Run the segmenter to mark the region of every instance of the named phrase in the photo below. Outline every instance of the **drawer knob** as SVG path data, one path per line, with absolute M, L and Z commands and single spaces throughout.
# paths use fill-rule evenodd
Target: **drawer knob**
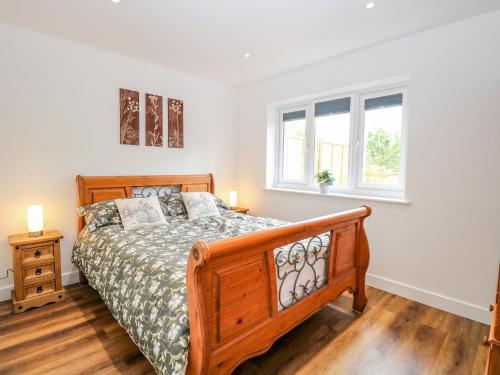
M 37 289 L 36 290 L 38 294 L 42 293 L 43 291 L 43 286 L 37 286 Z
M 36 268 L 36 272 L 35 270 L 36 275 L 41 275 L 42 273 L 42 269 L 40 268 Z
M 40 258 L 41 254 L 40 250 L 37 250 L 34 254 L 35 258 Z

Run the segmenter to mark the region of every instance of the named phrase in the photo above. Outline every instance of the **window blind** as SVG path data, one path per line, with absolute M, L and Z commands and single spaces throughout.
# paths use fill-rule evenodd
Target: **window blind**
M 365 101 L 365 110 L 377 109 L 386 107 L 401 106 L 403 99 L 403 93 L 398 93 L 400 94 L 396 94 L 367 99 Z
M 321 102 L 315 104 L 315 117 L 326 116 L 345 113 L 349 113 L 350 109 L 351 97 L 342 98 L 338 99 Z
M 289 121 L 299 120 L 307 118 L 306 117 L 306 111 L 304 110 L 298 110 L 300 111 L 296 111 L 283 113 L 283 120 L 284 122 Z

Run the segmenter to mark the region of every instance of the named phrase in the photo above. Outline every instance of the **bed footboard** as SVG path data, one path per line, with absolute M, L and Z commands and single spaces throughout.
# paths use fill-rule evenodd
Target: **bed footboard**
M 268 230 L 208 243 L 198 241 L 192 247 L 189 258 L 187 278 L 190 327 L 190 345 L 187 375 L 212 374 L 230 374 L 238 364 L 269 349 L 275 340 L 306 319 L 326 304 L 335 300 L 347 289 L 354 294 L 353 307 L 355 311 L 362 312 L 366 306 L 365 277 L 369 262 L 369 247 L 363 224 L 364 219 L 371 214 L 371 209 L 366 206 L 357 209 Z M 275 254 L 275 249 L 319 236 L 328 237 L 324 258 L 326 270 L 323 283 L 309 293 L 304 292 L 302 297 L 286 308 L 279 308 Z M 312 253 L 317 257 L 317 248 Z

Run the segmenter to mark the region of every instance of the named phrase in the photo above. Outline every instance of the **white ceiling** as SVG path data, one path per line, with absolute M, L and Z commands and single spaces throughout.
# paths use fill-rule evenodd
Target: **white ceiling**
M 0 21 L 43 32 L 148 61 L 211 79 L 237 85 L 257 80 L 357 49 L 412 33 L 470 17 L 500 8 L 500 0 L 372 0 L 377 4 L 373 10 L 366 9 L 364 0 L 122 0 L 118 5 L 109 0 L 0 0 Z M 242 54 L 247 51 L 251 53 L 251 59 L 245 59 Z

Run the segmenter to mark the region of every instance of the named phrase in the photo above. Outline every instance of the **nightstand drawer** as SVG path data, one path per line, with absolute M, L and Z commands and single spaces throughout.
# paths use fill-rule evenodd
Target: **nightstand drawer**
M 24 298 L 27 299 L 35 297 L 52 292 L 55 290 L 55 282 L 53 281 L 43 282 L 45 283 L 36 284 L 24 288 Z
M 23 270 L 23 277 L 24 281 L 30 283 L 37 279 L 52 275 L 54 274 L 54 263 L 49 263 L 51 264 L 45 264 L 37 266 L 27 267 L 26 266 Z
M 49 261 L 53 260 L 53 245 L 48 245 L 50 246 L 45 246 L 35 247 L 23 250 L 22 251 L 22 260 L 23 264 L 32 262 L 43 261 Z

